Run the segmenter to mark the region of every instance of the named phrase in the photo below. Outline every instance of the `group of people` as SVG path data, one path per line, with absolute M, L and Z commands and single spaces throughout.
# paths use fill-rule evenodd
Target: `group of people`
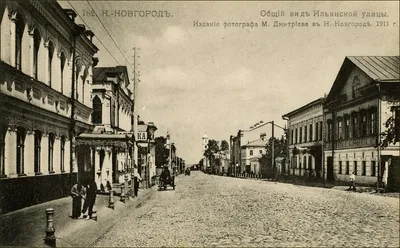
M 73 200 L 73 205 L 72 218 L 77 219 L 86 219 L 88 220 L 92 218 L 93 210 L 96 198 L 97 187 L 96 182 L 92 181 L 86 183 L 83 185 L 79 182 L 72 187 L 71 192 L 71 196 Z M 82 199 L 83 201 L 83 207 L 82 204 Z M 85 212 L 88 211 L 88 214 Z

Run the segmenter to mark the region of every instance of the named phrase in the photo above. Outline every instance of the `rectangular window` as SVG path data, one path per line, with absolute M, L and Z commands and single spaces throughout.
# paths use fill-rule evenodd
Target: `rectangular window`
M 302 143 L 303 142 L 302 135 L 302 131 L 303 133 L 302 127 L 300 127 L 299 136 L 299 143 Z
M 298 130 L 296 127 L 295 132 L 295 144 L 299 143 L 298 142 Z
M 370 134 L 375 134 L 376 132 L 376 113 L 371 113 L 370 118 Z
M 354 161 L 354 174 L 357 175 L 358 167 L 357 169 L 358 164 L 357 166 L 357 161 Z
M 362 161 L 362 176 L 366 176 L 366 161 Z
M 346 161 L 346 174 L 349 175 L 349 161 Z
M 293 134 L 294 136 L 294 130 L 291 130 L 291 144 L 294 144 L 294 139 Z
M 48 171 L 50 172 L 54 172 L 53 163 L 53 156 L 54 140 L 54 134 L 50 132 L 48 142 L 49 142 L 48 149 Z
M 327 140 L 330 141 L 332 137 L 331 138 L 332 134 L 332 123 L 329 121 L 328 120 L 327 127 Z
M 42 135 L 40 131 L 35 130 L 34 133 L 34 172 L 36 173 L 40 173 L 40 169 L 41 147 L 41 141 Z
M 250 150 L 250 154 L 252 157 L 253 154 L 253 150 Z M 272 155 L 271 154 L 271 156 L 272 156 Z
M 342 120 L 338 120 L 338 139 L 342 139 L 343 138 L 342 135 Z
M 339 170 L 338 174 L 342 174 L 342 161 L 339 161 Z
M 319 139 L 319 124 L 317 121 L 315 129 L 315 141 L 318 141 Z
M 313 126 L 314 125 L 310 124 L 309 129 L 309 141 L 313 141 Z
M 307 137 L 308 139 L 307 133 L 308 127 L 306 126 L 308 125 L 304 126 L 304 142 L 307 142 Z
M 370 174 L 371 176 L 375 176 L 376 174 L 376 161 L 371 161 L 371 170 Z
M 361 136 L 364 137 L 367 135 L 367 119 L 365 113 L 362 115 L 361 130 Z
M 17 174 L 22 175 L 24 174 L 24 147 L 25 137 L 26 133 L 24 128 L 18 128 L 17 131 L 17 156 L 16 160 L 17 164 L 16 163 L 17 169 Z
M 319 140 L 322 141 L 323 129 L 322 121 L 321 120 L 319 127 Z
M 261 150 L 259 150 L 259 153 L 262 154 L 264 152 Z
M 346 136 L 343 138 L 347 139 L 349 138 L 350 128 L 350 120 L 349 118 L 345 118 L 345 132 L 344 136 Z
M 357 120 L 357 118 L 358 120 L 357 115 L 353 115 L 352 120 L 352 136 L 353 138 L 357 138 L 358 137 L 357 128 L 358 130 L 357 124 L 358 126 L 357 122 L 358 124 Z

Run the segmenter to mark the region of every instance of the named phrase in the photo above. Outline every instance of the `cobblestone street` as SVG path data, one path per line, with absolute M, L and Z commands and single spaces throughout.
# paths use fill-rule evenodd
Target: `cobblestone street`
M 151 197 L 129 213 L 124 219 L 115 225 L 104 235 L 96 241 L 95 246 L 217 246 L 238 246 L 243 247 L 254 246 L 371 246 L 399 246 L 399 198 L 386 197 L 328 189 L 306 187 L 287 184 L 207 175 L 200 172 L 193 172 L 191 176 L 179 176 L 176 180 L 177 186 L 175 191 L 155 191 Z

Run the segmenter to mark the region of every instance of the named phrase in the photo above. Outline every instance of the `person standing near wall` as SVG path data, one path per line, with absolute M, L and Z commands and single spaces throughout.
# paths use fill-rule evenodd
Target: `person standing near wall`
M 85 190 L 84 188 L 79 181 L 78 183 L 74 185 L 71 189 L 71 196 L 73 201 L 72 204 L 72 218 L 74 219 L 78 219 L 81 215 L 82 197 L 83 199 L 85 194 Z

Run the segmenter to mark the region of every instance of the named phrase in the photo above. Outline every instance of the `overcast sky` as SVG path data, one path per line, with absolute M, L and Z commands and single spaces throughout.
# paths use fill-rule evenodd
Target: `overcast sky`
M 178 155 L 190 163 L 197 163 L 201 158 L 201 138 L 205 132 L 213 139 L 229 141 L 230 135 L 236 134 L 238 129 L 245 129 L 261 120 L 265 122 L 273 120 L 283 127 L 285 123 L 281 116 L 328 93 L 345 56 L 380 55 L 399 55 L 399 2 L 264 2 L 144 2 L 122 1 L 89 1 L 92 6 L 129 61 L 133 63 L 133 47 L 140 47 L 140 83 L 138 87 L 137 108 L 142 120 L 154 121 L 158 129 L 156 136 L 165 135 L 168 129 L 178 148 Z M 86 1 L 69 1 L 79 14 L 122 66 L 128 64 L 113 43 L 96 17 L 84 15 L 91 8 Z M 174 17 L 166 18 L 109 16 L 124 10 L 159 10 L 168 11 Z M 357 11 L 357 18 L 336 18 L 314 17 L 313 10 L 327 11 Z M 286 22 L 290 21 L 309 22 L 319 22 L 321 27 L 273 28 L 273 21 Z M 372 27 L 323 27 L 324 21 L 359 22 L 370 21 Z M 115 66 L 116 62 L 95 38 L 94 42 L 100 49 L 96 56 L 100 59 L 99 66 Z M 224 27 L 224 22 L 252 22 L 258 22 L 258 28 Z M 376 12 L 388 12 L 388 18 L 362 18 L 363 11 Z M 260 14 L 262 10 L 285 11 L 285 17 L 264 17 Z M 193 21 L 206 22 L 220 22 L 219 28 L 193 26 Z M 289 17 L 292 11 L 309 11 L 311 17 Z M 376 27 L 378 20 L 389 22 L 390 27 Z M 252 135 L 256 138 L 260 131 L 265 131 L 269 137 L 271 132 L 267 129 L 254 131 Z M 72 8 L 66 0 L 59 3 L 65 8 Z M 271 27 L 262 27 L 261 21 L 268 21 Z M 82 23 L 80 18 L 76 18 L 78 23 Z M 105 10 L 109 15 L 103 15 Z

